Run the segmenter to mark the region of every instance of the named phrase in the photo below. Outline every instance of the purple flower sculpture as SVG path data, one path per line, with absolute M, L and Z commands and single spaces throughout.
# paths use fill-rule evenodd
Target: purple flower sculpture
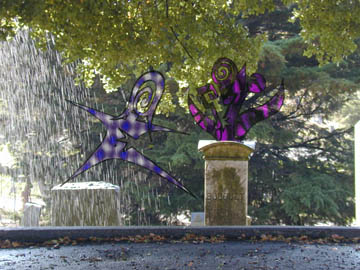
M 137 80 L 132 90 L 132 94 L 129 101 L 128 106 L 121 115 L 115 116 L 98 111 L 92 108 L 69 101 L 69 102 L 88 112 L 102 122 L 106 128 L 107 132 L 102 142 L 97 148 L 72 176 L 65 181 L 62 185 L 98 164 L 109 159 L 119 159 L 139 165 L 157 174 L 180 189 L 188 193 L 196 198 L 186 187 L 152 161 L 132 147 L 129 139 L 131 138 L 136 140 L 146 133 L 151 137 L 151 132 L 163 131 L 168 132 L 179 132 L 164 127 L 152 124 L 152 119 L 158 103 L 162 96 L 165 84 L 163 74 L 153 71 L 144 74 Z
M 227 58 L 220 58 L 215 63 L 212 70 L 212 83 L 197 88 L 197 96 L 194 98 L 189 95 L 188 102 L 190 112 L 194 118 L 197 125 L 212 135 L 216 140 L 221 141 L 227 140 L 234 141 L 242 141 L 251 127 L 260 121 L 268 118 L 279 111 L 283 104 L 284 100 L 284 86 L 283 79 L 278 91 L 271 99 L 261 106 L 253 107 L 243 110 L 241 110 L 244 103 L 250 104 L 255 102 L 264 92 L 266 85 L 266 80 L 261 74 L 255 73 L 250 76 L 250 81 L 246 80 L 246 68 L 245 64 L 239 72 L 235 63 L 231 60 Z M 226 108 L 222 118 L 215 108 L 215 102 L 217 102 Z M 194 102 L 195 98 L 209 112 L 210 117 L 200 110 Z M 251 98 L 247 98 L 250 93 L 253 93 Z

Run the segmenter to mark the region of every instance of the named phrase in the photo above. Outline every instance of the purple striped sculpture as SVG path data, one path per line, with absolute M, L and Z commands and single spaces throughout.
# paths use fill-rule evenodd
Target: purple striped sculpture
M 164 78 L 162 74 L 155 71 L 144 73 L 137 81 L 132 90 L 132 94 L 129 101 L 128 106 L 121 115 L 115 116 L 98 111 L 92 108 L 69 101 L 69 102 L 88 112 L 102 122 L 106 128 L 107 132 L 102 142 L 97 148 L 72 176 L 65 181 L 62 185 L 94 166 L 104 161 L 111 159 L 119 159 L 139 165 L 157 174 L 180 189 L 195 197 L 186 187 L 165 171 L 130 145 L 128 141 L 129 137 L 136 140 L 148 132 L 151 140 L 151 132 L 163 131 L 168 132 L 179 132 L 164 127 L 152 124 L 153 115 L 164 91 Z
M 278 112 L 282 106 L 284 101 L 284 84 L 282 80 L 279 90 L 271 99 L 261 106 L 253 107 L 240 111 L 245 101 L 250 102 L 247 98 L 250 93 L 254 93 L 252 103 L 263 94 L 266 86 L 266 80 L 261 74 L 257 73 L 252 74 L 247 82 L 246 73 L 246 68 L 245 64 L 239 72 L 236 65 L 232 60 L 225 58 L 220 58 L 215 63 L 212 70 L 212 83 L 197 88 L 197 97 L 189 95 L 188 102 L 190 112 L 194 118 L 197 125 L 212 135 L 217 141 L 242 141 L 252 126 L 261 121 L 268 118 Z M 225 107 L 225 112 L 221 118 L 215 107 L 215 101 Z M 205 112 L 201 111 L 194 101 L 198 101 L 209 112 L 207 116 Z

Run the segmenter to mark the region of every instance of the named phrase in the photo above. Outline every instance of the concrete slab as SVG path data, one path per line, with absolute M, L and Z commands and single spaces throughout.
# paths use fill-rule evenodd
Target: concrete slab
M 348 244 L 326 245 L 277 242 L 228 241 L 223 243 L 205 243 L 201 244 L 183 243 L 148 243 L 144 244 L 128 243 L 114 243 L 90 244 L 71 246 L 62 246 L 56 249 L 43 247 L 8 249 L 0 249 L 0 270 L 20 270 L 25 269 L 48 270 L 52 269 L 61 270 L 76 269 L 99 270 L 113 269 L 120 270 L 136 270 L 140 269 L 151 270 L 179 270 L 183 269 L 212 270 L 260 270 L 285 270 L 289 269 L 304 270 L 314 269 L 331 270 L 343 269 L 352 270 L 360 269 L 360 260 L 359 244 Z
M 227 240 L 236 240 L 243 238 L 259 237 L 263 234 L 277 236 L 281 235 L 285 237 L 292 237 L 307 236 L 315 239 L 320 238 L 330 237 L 335 234 L 347 238 L 360 238 L 360 227 L 312 226 L 198 226 L 188 226 L 184 227 L 178 226 L 128 226 L 124 227 L 32 227 L 0 228 L 0 240 L 4 240 L 28 242 L 33 242 L 37 243 L 60 238 L 67 236 L 71 239 L 96 237 L 99 238 L 111 238 L 153 234 L 163 236 L 169 239 L 179 239 L 189 234 L 208 237 L 219 235 L 223 235 Z
M 285 226 L 251 226 L 173 227 L 147 226 L 145 227 L 60 227 L 4 228 L 0 229 L 0 241 L 8 240 L 22 242 L 42 242 L 65 237 L 69 239 L 117 238 L 141 235 L 161 235 L 165 241 L 145 243 L 123 242 L 111 242 L 69 241 L 67 245 L 52 244 L 47 246 L 35 245 L 26 248 L 20 247 L 16 248 L 0 249 L 0 269 L 6 270 L 31 269 L 47 270 L 52 269 L 125 269 L 173 270 L 184 269 L 249 270 L 256 269 L 269 270 L 280 269 L 284 270 L 291 269 L 303 270 L 314 269 L 360 269 L 360 246 L 359 242 L 360 232 L 360 227 L 315 227 Z M 315 242 L 251 241 L 242 239 L 259 238 L 263 235 L 284 236 L 282 237 L 306 236 L 310 238 L 343 237 L 347 238 L 348 242 L 344 243 L 329 243 L 319 244 Z M 190 234 L 207 237 L 223 235 L 224 242 L 207 242 L 170 240 L 183 238 Z

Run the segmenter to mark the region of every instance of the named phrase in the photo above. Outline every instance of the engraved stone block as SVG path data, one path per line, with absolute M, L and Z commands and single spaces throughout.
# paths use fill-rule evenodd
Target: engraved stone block
M 205 144 L 202 140 L 199 149 L 204 155 L 205 163 L 205 225 L 248 225 L 247 211 L 248 201 L 248 159 L 253 150 L 252 148 L 238 142 L 228 141 L 211 141 Z
M 120 225 L 119 204 L 119 186 L 104 182 L 79 182 L 77 183 L 68 183 L 61 186 L 59 185 L 53 188 L 51 192 L 52 199 L 51 210 L 51 222 L 52 226 L 116 226 Z
M 39 226 L 39 222 L 41 213 L 41 210 L 42 206 L 38 204 L 28 202 L 28 203 L 25 204 L 24 210 L 23 217 L 21 221 L 21 225 L 25 227 L 34 227 Z
M 356 123 L 354 128 L 355 130 L 354 138 L 355 144 L 355 210 L 355 224 L 356 226 L 360 226 L 360 121 Z

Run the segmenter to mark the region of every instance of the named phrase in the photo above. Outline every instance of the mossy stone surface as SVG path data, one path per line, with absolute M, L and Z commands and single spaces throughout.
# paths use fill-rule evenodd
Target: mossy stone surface
M 203 143 L 199 149 L 204 155 L 204 160 L 243 160 L 247 161 L 249 159 L 249 155 L 253 152 L 253 149 L 241 143 L 232 141 L 217 141 L 215 142 L 209 141 L 209 143 Z
M 200 149 L 204 153 L 205 163 L 205 225 L 209 226 L 232 225 L 248 225 L 247 221 L 248 189 L 248 157 L 252 150 L 251 148 L 236 142 L 217 142 Z

